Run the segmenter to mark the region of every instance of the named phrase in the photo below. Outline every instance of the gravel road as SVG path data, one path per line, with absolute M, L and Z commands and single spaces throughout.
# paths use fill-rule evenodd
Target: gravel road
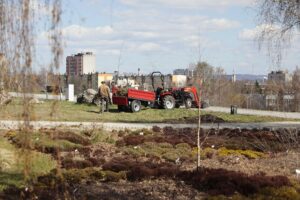
M 134 130 L 143 128 L 150 129 L 154 126 L 157 126 L 162 128 L 169 126 L 175 128 L 197 128 L 197 124 L 173 124 L 151 123 L 143 123 L 145 124 L 137 123 L 108 123 L 96 122 L 98 123 L 92 122 L 61 122 L 39 121 L 31 122 L 31 126 L 35 129 L 46 128 L 65 127 L 84 129 L 103 128 L 105 130 L 119 130 L 130 129 Z M 209 124 L 202 124 L 201 127 L 205 129 L 216 128 L 231 128 L 229 129 L 242 128 L 252 129 L 255 128 L 259 129 L 266 128 L 272 129 L 285 128 L 295 128 L 300 129 L 300 122 L 271 122 L 269 123 L 231 123 Z M 22 121 L 0 121 L 0 129 L 18 129 L 22 125 Z
M 238 108 L 237 113 L 240 114 L 255 115 L 264 116 L 268 116 L 284 118 L 293 119 L 300 119 L 300 113 L 294 112 L 284 112 L 270 111 L 256 110 L 250 109 L 246 109 Z M 205 109 L 204 110 L 208 111 L 219 112 L 230 113 L 230 108 L 228 107 L 218 107 L 212 106 Z

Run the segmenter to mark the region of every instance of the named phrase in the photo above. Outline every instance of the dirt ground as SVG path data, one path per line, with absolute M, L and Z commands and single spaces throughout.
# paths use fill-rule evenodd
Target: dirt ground
M 127 200 L 137 199 L 135 200 L 142 199 L 149 200 L 156 199 L 167 200 L 172 199 L 185 200 L 200 199 L 206 196 L 206 195 L 192 188 L 181 182 L 177 182 L 173 180 L 157 179 L 159 180 L 147 180 L 139 182 L 131 182 L 121 181 L 117 183 L 102 183 L 98 184 L 88 183 L 80 184 L 77 189 L 73 194 L 74 197 L 78 199 L 114 199 L 116 200 L 121 199 Z
M 0 194 L 0 198 L 11 199 L 20 197 L 24 199 L 55 199 L 59 198 L 78 199 L 193 199 L 229 199 L 233 197 L 243 199 L 255 199 L 270 196 L 279 199 L 294 199 L 300 197 L 300 189 L 296 175 L 296 169 L 300 168 L 298 160 L 300 152 L 298 144 L 300 139 L 298 130 L 253 130 L 243 129 L 201 130 L 201 168 L 196 171 L 196 130 L 190 128 L 180 129 L 153 127 L 153 130 L 142 129 L 135 131 L 130 130 L 107 132 L 100 129 L 80 131 L 61 129 L 41 129 L 31 135 L 32 150 L 52 155 L 59 163 L 58 167 L 50 173 L 31 181 L 28 188 L 22 188 L 10 186 Z M 6 131 L 4 136 L 10 143 L 19 148 L 22 143 L 21 131 Z

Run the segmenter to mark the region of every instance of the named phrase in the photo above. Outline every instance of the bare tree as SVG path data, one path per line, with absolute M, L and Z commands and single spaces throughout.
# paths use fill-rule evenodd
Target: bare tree
M 282 53 L 283 49 L 289 45 L 292 37 L 295 31 L 300 29 L 300 0 L 258 0 L 258 12 L 259 22 L 261 29 L 259 36 L 260 47 L 265 46 L 265 44 L 268 49 L 271 57 L 275 58 L 275 62 L 279 65 L 281 61 L 282 57 Z
M 197 170 L 199 170 L 201 165 L 201 143 L 200 139 L 201 123 L 201 104 L 200 106 L 201 102 L 201 89 L 200 92 L 199 90 L 200 94 L 198 95 L 200 98 L 199 98 L 198 117 L 198 122 L 197 137 Z
M 36 79 L 34 78 L 33 67 L 33 62 L 35 55 L 35 38 L 38 30 L 39 10 L 40 7 L 46 8 L 51 14 L 49 18 L 50 22 L 50 28 L 44 31 L 49 31 L 50 35 L 50 43 L 53 57 L 50 69 L 52 71 L 58 71 L 58 67 L 60 64 L 60 57 L 62 53 L 61 48 L 61 30 L 59 24 L 60 24 L 61 8 L 61 0 L 49 0 L 37 1 L 39 7 L 35 8 L 32 0 L 0 0 L 0 53 L 4 53 L 7 63 L 5 74 L 10 74 L 4 78 L 1 78 L 9 91 L 12 87 L 23 94 L 21 99 L 22 105 L 22 113 L 20 116 L 20 121 L 22 121 L 20 128 L 23 139 L 21 156 L 24 162 L 24 174 L 25 180 L 29 181 L 31 168 L 31 157 L 30 152 L 31 142 L 30 137 L 32 132 L 30 122 L 32 120 L 34 111 L 33 106 L 30 102 L 30 98 L 28 94 L 33 92 L 36 85 Z
M 294 98 L 293 107 L 294 105 L 293 111 L 298 112 L 300 111 L 300 69 L 297 67 L 293 74 L 292 82 L 292 86 L 291 86 L 294 94 Z

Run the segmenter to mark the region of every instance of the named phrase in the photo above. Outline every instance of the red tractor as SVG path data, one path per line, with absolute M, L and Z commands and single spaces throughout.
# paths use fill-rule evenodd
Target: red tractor
M 174 107 L 179 108 L 180 106 L 184 106 L 188 109 L 192 107 L 199 107 L 199 98 L 196 87 L 191 87 L 173 88 L 165 89 L 164 82 L 164 77 L 161 72 L 153 72 L 151 75 L 153 89 L 155 89 L 155 84 L 154 78 L 155 80 L 155 74 L 158 74 L 162 82 L 162 87 L 158 87 L 155 91 L 156 95 L 156 106 L 161 107 L 165 109 L 173 109 Z
M 126 95 L 118 95 L 118 92 L 113 93 L 113 104 L 118 105 L 118 111 L 131 110 L 132 112 L 136 112 L 140 111 L 142 105 L 146 107 L 148 106 L 157 108 L 172 109 L 176 107 L 184 106 L 188 109 L 192 107 L 199 107 L 199 99 L 196 87 L 191 87 L 175 88 L 165 89 L 164 84 L 164 76 L 159 72 L 154 72 L 151 74 L 152 84 L 154 90 L 153 92 L 133 89 L 128 89 Z M 156 90 L 154 84 L 155 74 L 159 75 L 162 82 L 162 87 L 159 86 Z

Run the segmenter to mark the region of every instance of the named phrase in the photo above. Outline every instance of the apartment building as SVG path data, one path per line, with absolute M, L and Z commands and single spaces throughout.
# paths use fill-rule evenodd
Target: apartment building
M 91 52 L 86 52 L 84 53 L 80 53 L 70 56 L 69 55 L 66 59 L 66 74 L 69 76 L 77 76 L 85 74 L 95 73 L 96 71 L 96 56 Z

